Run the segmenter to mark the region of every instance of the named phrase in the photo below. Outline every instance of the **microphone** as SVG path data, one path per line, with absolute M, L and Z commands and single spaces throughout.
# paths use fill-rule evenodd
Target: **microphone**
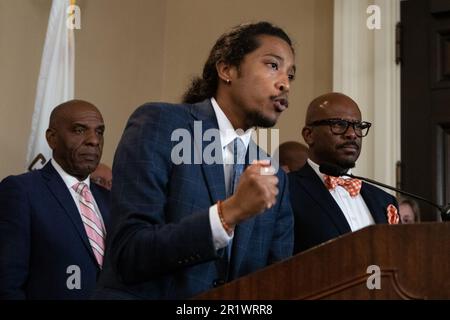
M 345 176 L 365 181 L 375 185 L 377 185 L 397 192 L 422 201 L 436 208 L 440 211 L 441 215 L 442 221 L 450 221 L 450 203 L 445 206 L 440 206 L 422 197 L 402 190 L 382 183 L 376 181 L 368 178 L 362 177 L 347 173 L 347 169 L 341 167 L 333 164 L 328 163 L 324 163 L 320 165 L 319 170 L 322 173 L 327 175 L 336 177 Z

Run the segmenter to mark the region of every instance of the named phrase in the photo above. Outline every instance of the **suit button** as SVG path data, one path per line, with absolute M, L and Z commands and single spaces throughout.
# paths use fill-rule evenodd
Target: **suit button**
M 217 279 L 213 281 L 213 285 L 214 287 L 218 287 L 224 284 L 225 284 L 225 280 L 221 279 Z

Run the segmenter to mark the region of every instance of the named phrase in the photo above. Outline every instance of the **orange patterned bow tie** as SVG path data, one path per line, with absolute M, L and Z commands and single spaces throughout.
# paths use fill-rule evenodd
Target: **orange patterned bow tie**
M 326 175 L 324 175 L 324 182 L 328 190 L 334 190 L 338 185 L 341 186 L 347 190 L 351 197 L 353 197 L 357 196 L 360 192 L 361 187 L 362 185 L 362 181 L 357 179 L 345 179 L 338 177 L 334 177 Z

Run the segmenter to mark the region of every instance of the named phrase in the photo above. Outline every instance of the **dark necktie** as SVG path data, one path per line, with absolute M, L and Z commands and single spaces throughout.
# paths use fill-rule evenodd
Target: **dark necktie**
M 235 138 L 233 141 L 233 159 L 234 159 L 233 163 L 232 182 L 230 188 L 229 187 L 230 195 L 234 194 L 238 185 L 239 179 L 244 169 L 245 161 L 246 150 L 245 146 L 243 142 L 240 138 Z

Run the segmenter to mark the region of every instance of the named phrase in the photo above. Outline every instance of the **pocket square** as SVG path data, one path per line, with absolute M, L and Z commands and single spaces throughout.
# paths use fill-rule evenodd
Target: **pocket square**
M 398 224 L 400 219 L 399 218 L 398 210 L 397 209 L 394 205 L 390 204 L 389 204 L 387 208 L 387 216 L 388 224 Z

